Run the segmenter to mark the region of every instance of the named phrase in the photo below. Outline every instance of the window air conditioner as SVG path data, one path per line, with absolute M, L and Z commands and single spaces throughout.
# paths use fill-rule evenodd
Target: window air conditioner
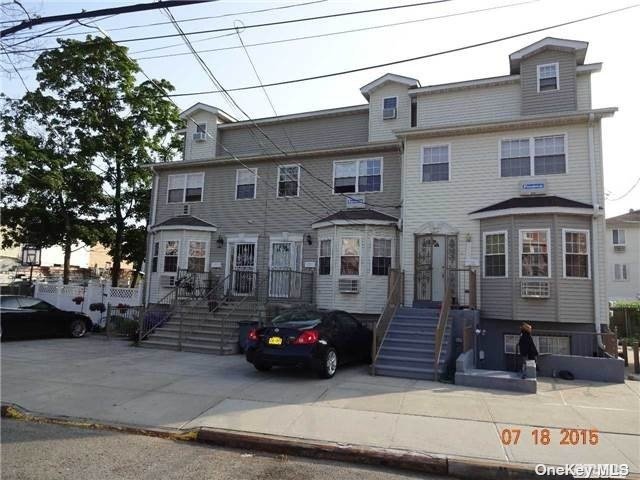
M 625 252 L 625 245 L 614 245 L 614 251 L 620 253 Z
M 359 279 L 339 279 L 339 289 L 340 293 L 356 294 L 359 293 Z
M 397 115 L 397 109 L 395 108 L 384 108 L 383 111 L 383 119 L 395 119 Z
M 527 280 L 529 281 L 521 281 L 521 298 L 550 298 L 550 281 Z

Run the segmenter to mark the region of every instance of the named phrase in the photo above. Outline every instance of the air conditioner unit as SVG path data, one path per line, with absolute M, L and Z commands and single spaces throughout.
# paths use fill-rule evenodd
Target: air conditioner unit
M 206 140 L 206 133 L 204 132 L 194 132 L 193 135 L 193 140 L 200 142 L 202 142 Z
M 175 284 L 175 276 L 171 275 L 161 275 L 160 278 L 160 286 L 164 288 L 173 288 Z
M 531 280 L 526 281 L 521 281 L 521 298 L 550 298 L 550 281 Z
M 184 205 L 183 206 L 183 213 L 184 215 L 188 215 L 190 214 L 190 210 L 191 206 L 192 205 L 186 204 Z
M 339 279 L 339 289 L 340 293 L 356 294 L 359 293 L 359 279 Z
M 383 111 L 383 119 L 395 119 L 397 116 L 397 109 L 395 108 L 384 108 Z
M 614 245 L 614 251 L 620 253 L 625 252 L 626 246 L 624 245 Z

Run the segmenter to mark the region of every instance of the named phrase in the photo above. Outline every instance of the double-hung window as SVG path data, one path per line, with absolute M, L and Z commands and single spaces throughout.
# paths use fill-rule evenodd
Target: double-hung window
M 565 134 L 527 138 L 502 140 L 500 147 L 500 173 L 501 177 L 561 174 L 566 173 L 566 159 Z
M 383 120 L 388 120 L 397 118 L 397 97 L 388 97 L 383 99 Z
M 507 277 L 507 232 L 502 231 L 498 232 L 484 232 L 484 277 Z
M 356 276 L 359 275 L 360 259 L 360 238 L 343 238 L 341 242 L 340 273 L 342 275 L 352 275 Z
M 542 230 L 520 230 L 520 259 L 521 277 L 550 277 L 550 272 L 549 263 L 550 259 L 549 250 L 549 241 L 550 233 L 548 229 Z
M 295 197 L 299 195 L 300 179 L 300 165 L 286 165 L 278 167 L 278 188 L 277 197 Z
M 391 239 L 378 238 L 374 238 L 372 242 L 372 269 L 371 271 L 372 275 L 388 276 L 391 267 L 392 253 L 392 243 Z
M 564 276 L 571 278 L 590 278 L 590 251 L 589 232 L 585 230 L 573 230 L 563 229 L 563 246 L 564 268 Z
M 422 182 L 445 181 L 449 181 L 450 159 L 450 152 L 449 145 L 440 145 L 438 146 L 424 146 L 422 149 Z
M 168 203 L 202 202 L 202 195 L 204 183 L 204 172 L 199 173 L 172 175 L 168 176 Z
M 331 249 L 332 245 L 331 243 L 331 239 L 327 239 L 323 240 L 320 240 L 319 249 L 319 275 L 331 275 Z
M 616 246 L 625 246 L 626 243 L 625 238 L 625 230 L 623 229 L 613 229 L 612 231 L 612 235 L 613 245 Z
M 189 241 L 189 247 L 187 267 L 189 272 L 205 272 L 206 242 L 200 241 Z
M 159 251 L 159 242 L 154 242 L 153 246 L 152 259 L 152 267 L 151 271 L 153 272 L 157 272 L 158 263 Z
M 627 281 L 628 279 L 627 265 L 625 264 L 614 264 L 614 280 L 617 281 Z
M 256 187 L 257 169 L 253 168 L 249 169 L 244 168 L 236 170 L 236 199 L 252 199 L 256 198 Z
M 334 162 L 334 193 L 353 193 L 376 192 L 382 190 L 382 159 L 364 159 L 360 160 Z
M 550 63 L 552 64 L 537 65 L 537 72 L 538 92 L 553 90 L 558 90 L 559 88 L 558 72 L 559 68 L 559 63 Z
M 177 272 L 178 266 L 179 242 L 174 240 L 165 242 L 164 261 L 164 272 Z

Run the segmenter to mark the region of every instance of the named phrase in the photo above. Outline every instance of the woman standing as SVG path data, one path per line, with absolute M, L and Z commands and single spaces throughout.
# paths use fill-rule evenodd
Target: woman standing
M 522 361 L 522 379 L 526 378 L 526 364 L 527 360 L 535 360 L 538 355 L 537 349 L 531 335 L 532 331 L 532 326 L 526 323 L 522 323 L 521 328 L 521 335 L 518 343 L 520 354 Z

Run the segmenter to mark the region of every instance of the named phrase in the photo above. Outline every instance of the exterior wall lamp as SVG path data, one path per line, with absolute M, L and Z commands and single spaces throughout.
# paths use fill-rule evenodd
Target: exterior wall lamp
M 306 234 L 305 238 L 308 245 L 312 245 L 313 243 L 313 239 L 311 235 L 312 234 Z
M 222 248 L 224 244 L 224 238 L 221 236 L 219 236 L 216 241 L 218 248 Z

